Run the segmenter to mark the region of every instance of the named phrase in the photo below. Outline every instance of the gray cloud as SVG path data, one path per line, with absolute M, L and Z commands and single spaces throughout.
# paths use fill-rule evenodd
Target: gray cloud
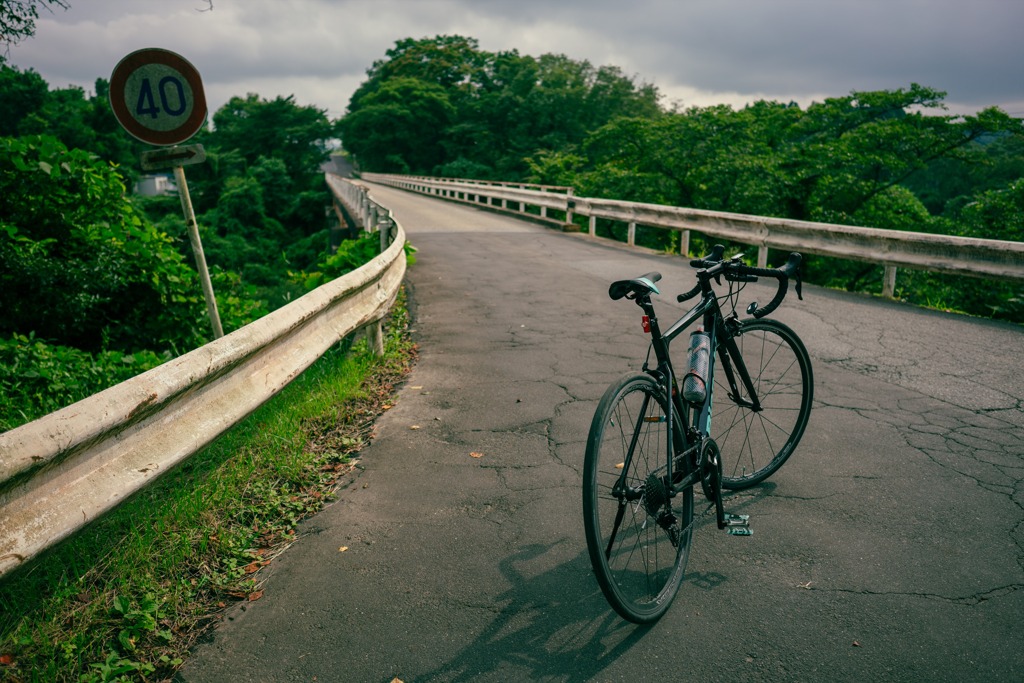
M 208 4 L 202 0 L 71 0 L 72 10 L 41 17 L 36 37 L 12 48 L 9 61 L 23 68 L 36 68 L 55 88 L 73 83 L 90 89 L 96 77 L 107 77 L 119 58 L 138 48 L 156 46 L 178 51 L 200 68 L 213 109 L 231 96 L 257 91 L 263 97 L 294 94 L 297 100 L 340 115 L 368 67 L 399 39 L 458 33 L 479 39 L 482 50 L 518 49 L 523 54 L 561 53 L 599 65 L 614 64 L 686 105 L 725 102 L 737 105 L 762 97 L 803 102 L 860 90 L 906 87 L 914 82 L 947 91 L 952 109 L 964 112 L 996 104 L 1016 115 L 1024 115 L 1024 42 L 1018 38 L 1024 22 L 1024 3 L 1008 0 L 619 0 L 346 0 L 214 0 L 213 12 L 198 12 Z

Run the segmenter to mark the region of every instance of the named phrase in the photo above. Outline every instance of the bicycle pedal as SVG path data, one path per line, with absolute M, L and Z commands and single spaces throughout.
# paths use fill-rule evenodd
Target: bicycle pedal
M 725 512 L 724 519 L 724 524 L 728 534 L 736 536 L 750 536 L 754 533 L 749 527 L 749 515 L 736 515 Z
M 749 515 L 736 515 L 728 513 L 724 513 L 724 518 L 726 526 L 749 526 Z

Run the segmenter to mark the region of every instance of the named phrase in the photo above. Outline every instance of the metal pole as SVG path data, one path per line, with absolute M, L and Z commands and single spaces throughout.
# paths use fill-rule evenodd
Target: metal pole
M 757 267 L 762 268 L 766 268 L 768 259 L 768 247 L 764 245 L 760 245 L 758 249 Z
M 883 292 L 883 296 L 887 298 L 894 298 L 895 283 L 897 267 L 893 265 L 884 265 Z
M 194 254 L 210 319 L 214 337 L 216 340 L 224 335 L 210 278 L 186 181 L 183 166 L 174 166 L 174 172 L 191 244 Z

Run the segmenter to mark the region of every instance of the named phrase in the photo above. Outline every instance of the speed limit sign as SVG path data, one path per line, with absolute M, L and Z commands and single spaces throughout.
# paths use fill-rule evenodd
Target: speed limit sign
M 175 145 L 192 137 L 202 126 L 207 114 L 205 97 L 199 73 L 186 59 L 170 51 L 154 48 L 147 48 L 129 54 L 118 63 L 112 74 L 110 84 L 110 102 L 117 120 L 131 135 L 144 142 L 156 145 Z

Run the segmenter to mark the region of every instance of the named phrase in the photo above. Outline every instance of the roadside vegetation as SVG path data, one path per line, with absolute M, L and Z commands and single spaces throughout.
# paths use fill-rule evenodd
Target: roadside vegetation
M 211 445 L 71 539 L 52 550 L 32 566 L 0 584 L 0 681 L 132 681 L 169 679 L 197 638 L 217 623 L 232 604 L 262 598 L 261 569 L 295 540 L 298 523 L 330 502 L 338 488 L 349 485 L 359 466 L 357 455 L 373 438 L 373 420 L 392 405 L 394 393 L 417 353 L 408 335 L 408 313 L 401 298 L 385 327 L 385 355 L 378 358 L 360 341 L 349 338 L 336 346 L 274 398 Z
M 37 74 L 8 65 L 0 60 L 0 276 L 0 432 L 41 416 L 212 340 L 210 326 L 177 194 L 144 198 L 129 191 L 137 177 L 139 147 L 116 124 L 107 99 L 107 84 L 99 78 L 94 95 L 72 88 L 51 90 Z M 216 127 L 194 138 L 207 150 L 208 163 L 188 167 L 186 172 L 225 333 L 232 331 L 308 292 L 302 272 L 323 270 L 318 266 L 332 256 L 325 210 L 330 200 L 320 167 L 326 159 L 333 128 L 323 112 L 282 97 L 269 101 L 251 95 L 233 99 L 212 116 Z

